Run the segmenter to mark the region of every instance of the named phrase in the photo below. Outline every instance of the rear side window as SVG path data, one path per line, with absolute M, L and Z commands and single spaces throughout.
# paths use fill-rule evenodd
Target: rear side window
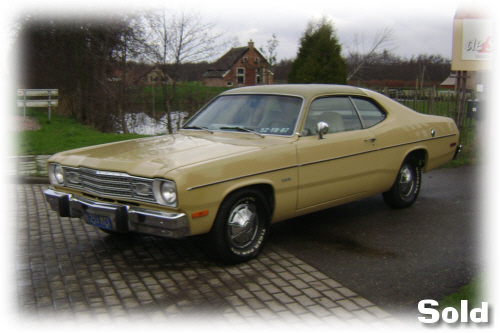
M 386 117 L 386 115 L 377 105 L 370 101 L 362 98 L 352 97 L 351 98 L 356 107 L 361 118 L 364 128 L 368 128 L 373 126 L 383 121 Z

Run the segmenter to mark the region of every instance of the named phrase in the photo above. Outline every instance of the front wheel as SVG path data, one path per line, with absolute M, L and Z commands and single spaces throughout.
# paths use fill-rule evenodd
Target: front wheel
M 407 158 L 403 163 L 399 171 L 395 181 L 391 189 L 383 194 L 383 198 L 388 205 L 394 208 L 405 208 L 411 206 L 417 199 L 421 185 L 421 169 L 418 160 L 411 158 Z
M 261 192 L 251 189 L 246 189 L 235 192 L 223 201 L 215 220 L 211 233 L 211 240 L 221 259 L 227 263 L 234 264 L 247 261 L 257 256 L 262 249 L 267 238 L 268 234 L 270 219 L 270 209 L 267 201 L 265 197 Z

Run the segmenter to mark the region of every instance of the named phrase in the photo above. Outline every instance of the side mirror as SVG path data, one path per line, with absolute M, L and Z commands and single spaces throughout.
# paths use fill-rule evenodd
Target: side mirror
M 316 127 L 316 128 L 318 135 L 318 139 L 323 139 L 323 135 L 327 134 L 329 130 L 329 126 L 328 123 L 324 122 L 319 122 Z

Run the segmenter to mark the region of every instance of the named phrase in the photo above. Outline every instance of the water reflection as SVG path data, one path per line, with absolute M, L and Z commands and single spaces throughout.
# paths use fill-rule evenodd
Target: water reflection
M 124 116 L 124 123 L 126 124 L 128 132 L 144 135 L 159 135 L 168 133 L 168 121 L 166 113 L 158 120 L 151 117 L 145 113 L 129 113 Z M 182 123 L 188 116 L 188 112 L 172 112 L 171 114 L 173 131 L 176 132 Z M 123 129 L 121 127 L 121 121 L 117 120 L 118 133 L 123 133 Z

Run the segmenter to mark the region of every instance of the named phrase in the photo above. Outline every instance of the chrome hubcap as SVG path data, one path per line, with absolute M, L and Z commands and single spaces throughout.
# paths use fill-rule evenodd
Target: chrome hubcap
M 405 165 L 401 171 L 400 175 L 399 188 L 401 195 L 405 198 L 409 196 L 410 196 L 413 191 L 415 185 L 414 176 L 409 166 Z
M 259 221 L 256 207 L 254 204 L 244 203 L 235 207 L 229 216 L 228 231 L 231 243 L 234 247 L 243 248 L 251 243 L 255 237 L 257 233 Z

